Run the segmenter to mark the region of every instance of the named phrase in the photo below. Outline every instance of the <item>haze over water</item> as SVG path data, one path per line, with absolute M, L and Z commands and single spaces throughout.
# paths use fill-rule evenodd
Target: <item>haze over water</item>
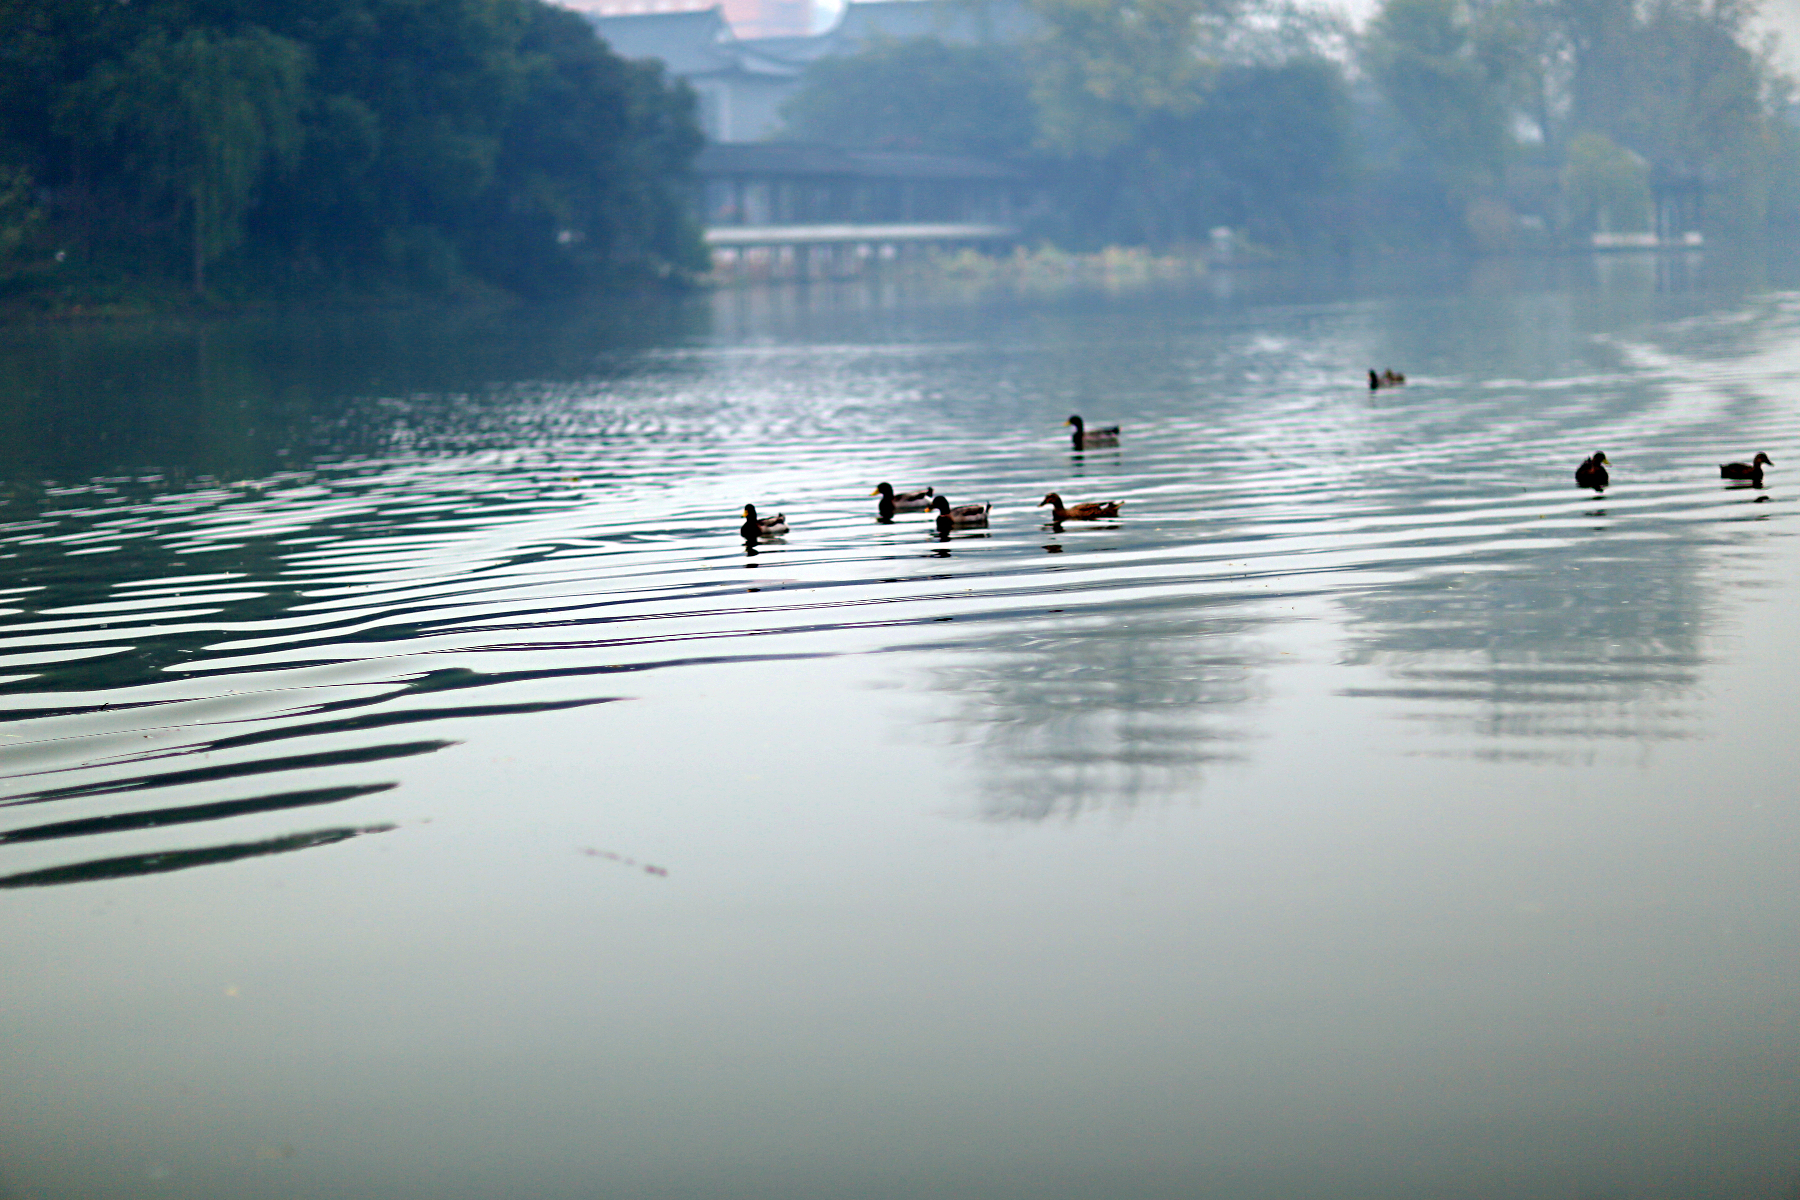
M 884 284 L 738 291 L 615 312 L 69 326 L 0 332 L 0 907 L 1 1197 L 1518 1197 L 1792 1197 L 1800 1183 L 1800 920 L 1794 605 L 1800 584 L 1800 289 L 1708 258 L 1622 258 L 1335 277 L 1315 271 L 1010 297 Z M 996 505 L 991 528 L 938 538 L 920 514 L 878 524 L 870 491 L 882 479 Z M 1040 497 L 1125 501 L 1119 520 L 1050 528 Z M 790 535 L 748 550 L 736 531 L 745 502 L 788 515 Z M 1064 419 L 1126 427 L 1118 449 L 1073 452 Z M 1597 449 L 1614 463 L 1604 495 L 1573 487 L 1573 466 Z M 1768 452 L 1767 487 L 1729 486 L 1717 466 Z M 1370 393 L 1364 371 L 1393 366 L 1409 385 Z

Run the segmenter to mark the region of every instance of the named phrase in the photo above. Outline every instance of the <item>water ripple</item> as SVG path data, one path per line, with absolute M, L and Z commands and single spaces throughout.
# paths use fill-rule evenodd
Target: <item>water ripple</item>
M 382 444 L 233 482 L 175 479 L 153 470 L 16 488 L 0 526 L 0 708 L 5 714 L 0 843 L 21 856 L 0 886 L 26 887 L 146 874 L 334 844 L 408 820 L 408 762 L 483 736 L 483 728 L 629 698 L 622 689 L 719 669 L 878 654 L 941 698 L 941 714 L 916 736 L 981 760 L 988 819 L 1036 820 L 1193 794 L 1210 765 L 1253 754 L 1285 630 L 1307 622 L 1334 629 L 1338 698 L 1382 707 L 1430 753 L 1520 757 L 1586 754 L 1611 741 L 1699 737 L 1704 719 L 1694 699 L 1717 593 L 1794 514 L 1783 489 L 1720 487 L 1714 464 L 1762 448 L 1783 465 L 1800 445 L 1800 419 L 1784 401 L 1800 374 L 1799 303 L 1784 295 L 1714 319 L 1638 320 L 1536 343 L 1530 314 L 1466 301 L 1460 342 L 1424 353 L 1407 388 L 1369 393 L 1356 365 L 1390 360 L 1389 312 L 1370 302 L 1259 311 L 1255 320 L 1053 312 L 977 339 L 656 347 L 599 374 L 498 384 L 486 390 L 366 397 L 338 423 Z M 921 516 L 876 524 L 868 491 L 876 480 L 931 482 L 955 501 L 994 500 L 992 528 L 939 539 Z M 1035 502 L 1047 491 L 1127 502 L 1120 520 L 1053 528 Z M 1119 449 L 1073 453 L 1059 423 L 1072 410 L 1127 426 Z M 745 550 L 734 529 L 743 502 L 789 515 L 789 537 Z M 1572 487 L 1573 463 L 1596 447 L 1613 458 L 1616 485 L 1602 496 Z M 93 848 L 217 826 L 228 840 L 96 856 Z M 347 823 L 296 832 L 286 822 L 329 805 Z

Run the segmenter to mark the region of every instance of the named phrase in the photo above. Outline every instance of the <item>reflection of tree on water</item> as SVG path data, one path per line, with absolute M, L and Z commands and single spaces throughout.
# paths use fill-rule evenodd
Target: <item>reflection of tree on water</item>
M 335 828 L 288 835 L 252 843 L 241 843 L 92 860 L 0 877 L 0 888 L 25 888 L 89 882 L 171 872 L 204 865 L 211 865 L 333 844 L 366 834 L 388 832 L 398 828 L 391 823 L 359 828 Z
M 1551 749 L 1550 741 L 1663 740 L 1691 736 L 1694 725 L 1692 692 L 1703 660 L 1698 640 L 1704 601 L 1693 544 L 1677 540 L 1595 540 L 1528 551 L 1529 560 L 1505 563 L 1507 569 L 1434 576 L 1375 594 L 1349 594 L 1344 602 L 1352 614 L 1347 664 L 1382 666 L 1393 680 L 1387 686 L 1349 689 L 1346 694 L 1406 701 L 1415 715 L 1443 729 L 1465 729 L 1490 740 L 1531 739 L 1530 746 L 1483 745 L 1480 756 L 1562 757 L 1574 751 Z
M 1195 792 L 1204 763 L 1237 757 L 1243 733 L 1240 709 L 1260 696 L 1254 669 L 1262 657 L 1249 638 L 1261 621 L 1184 605 L 1179 611 L 1107 610 L 1091 617 L 1054 613 L 997 637 L 963 644 L 955 661 L 935 672 L 932 686 L 961 700 L 945 727 L 954 741 L 979 745 L 986 783 L 982 815 L 995 820 L 1035 820 L 1101 808 L 1126 808 Z
M 455 311 L 249 315 L 184 323 L 132 321 L 0 329 L 0 479 L 84 479 L 98 474 L 154 471 L 178 481 L 199 474 L 231 479 L 257 477 L 326 457 L 386 453 L 400 443 L 415 449 L 507 448 L 568 433 L 591 434 L 559 404 L 518 405 L 518 393 L 556 395 L 555 381 L 606 379 L 640 370 L 639 353 L 687 337 L 706 323 L 705 311 L 685 302 L 645 300 L 629 305 L 599 303 L 525 312 Z

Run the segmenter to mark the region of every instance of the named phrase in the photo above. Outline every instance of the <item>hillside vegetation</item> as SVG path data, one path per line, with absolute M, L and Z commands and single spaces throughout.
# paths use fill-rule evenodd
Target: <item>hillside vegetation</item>
M 691 93 L 652 64 L 627 62 L 610 53 L 578 14 L 530 0 L 0 0 L 0 289 L 62 301 L 166 302 L 181 295 L 224 301 L 270 296 L 357 296 L 490 290 L 527 295 L 678 276 L 704 265 L 697 234 L 682 202 L 687 167 L 700 144 Z
M 791 137 L 849 147 L 918 149 L 1005 158 L 1044 182 L 1036 229 L 1064 246 L 1184 244 L 1223 224 L 1271 247 L 1439 246 L 1499 250 L 1577 245 L 1593 233 L 1650 230 L 1660 196 L 1666 223 L 1744 239 L 1800 226 L 1800 136 L 1790 87 L 1750 31 L 1751 6 L 1738 0 L 1385 0 L 1364 31 L 1279 0 L 1022 0 L 1035 33 L 1006 44 L 950 46 L 933 37 L 878 42 L 855 56 L 816 62 L 786 112 Z M 978 6 L 999 0 L 940 0 Z

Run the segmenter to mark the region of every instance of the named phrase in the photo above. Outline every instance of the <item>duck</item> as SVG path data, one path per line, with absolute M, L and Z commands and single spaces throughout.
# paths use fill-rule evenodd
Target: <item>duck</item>
M 1096 520 L 1117 517 L 1122 503 L 1118 501 L 1078 503 L 1065 507 L 1058 493 L 1052 492 L 1047 494 L 1038 506 L 1051 505 L 1053 509 L 1053 521 L 1057 523 L 1067 520 Z
M 940 533 L 948 533 L 952 528 L 965 527 L 987 527 L 991 503 L 968 505 L 952 508 L 944 495 L 937 495 L 930 506 L 937 513 L 936 524 Z
M 1064 425 L 1073 426 L 1072 443 L 1075 450 L 1079 451 L 1085 449 L 1118 446 L 1121 428 L 1117 425 L 1090 429 L 1086 428 L 1083 418 L 1078 415 L 1071 415 Z
M 784 514 L 778 514 L 772 517 L 759 518 L 754 504 L 747 504 L 743 511 L 745 520 L 740 529 L 741 535 L 748 541 L 777 536 L 787 533 L 788 529 Z
M 1387 368 L 1379 374 L 1373 369 L 1368 369 L 1369 390 L 1377 390 L 1383 387 L 1394 387 L 1403 385 L 1407 382 L 1404 373 L 1397 372 Z
M 1720 465 L 1721 478 L 1735 480 L 1748 480 L 1759 486 L 1763 483 L 1763 465 L 1774 465 L 1772 460 L 1764 453 L 1758 452 L 1751 463 L 1734 462 Z
M 881 495 L 878 509 L 881 519 L 891 519 L 897 511 L 927 511 L 935 489 L 928 487 L 918 490 L 895 493 L 891 484 L 882 481 L 871 495 Z
M 1605 488 L 1609 482 L 1609 474 L 1605 467 L 1610 463 L 1603 452 L 1597 452 L 1578 466 L 1575 472 L 1575 480 L 1578 486 L 1589 487 L 1599 490 Z

